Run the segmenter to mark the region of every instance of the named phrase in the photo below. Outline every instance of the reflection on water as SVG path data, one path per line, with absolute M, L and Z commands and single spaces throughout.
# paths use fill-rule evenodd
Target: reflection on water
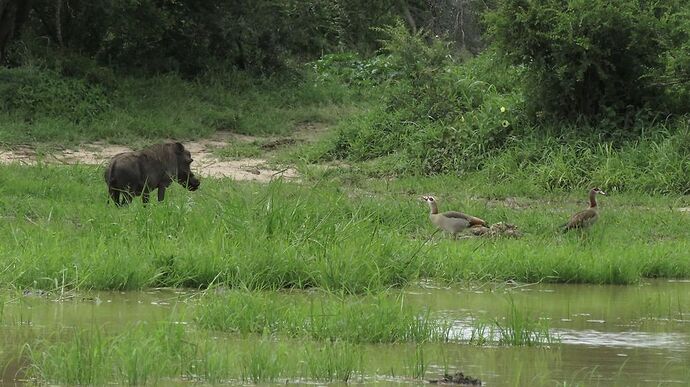
M 632 331 L 615 333 L 592 330 L 579 331 L 575 330 L 558 329 L 553 331 L 560 337 L 561 344 L 574 345 L 581 345 L 593 347 L 643 348 L 655 348 L 673 351 L 684 351 L 688 349 L 688 335 L 679 333 L 658 333 L 636 332 Z
M 592 329 L 581 330 L 561 328 L 551 328 L 550 332 L 560 344 L 569 345 L 580 345 L 592 347 L 648 348 L 658 348 L 669 350 L 686 351 L 690 345 L 689 335 L 685 333 L 654 333 L 634 331 L 610 332 L 604 332 Z M 478 324 L 476 320 L 472 318 L 454 320 L 450 329 L 449 336 L 453 341 L 470 342 L 477 336 Z M 493 340 L 489 340 L 490 344 L 499 345 L 493 336 Z
M 436 379 L 445 372 L 460 371 L 483 380 L 486 385 L 579 385 L 624 386 L 647 385 L 690 385 L 690 281 L 651 281 L 638 286 L 547 285 L 519 286 L 492 284 L 466 288 L 439 288 L 427 285 L 405 291 L 405 301 L 420 308 L 429 308 L 433 316 L 452 322 L 451 335 L 457 342 L 424 345 L 428 379 Z M 2 328 L 0 332 L 0 361 L 7 366 L 1 374 L 6 381 L 23 365 L 15 357 L 23 343 L 33 342 L 38 338 L 49 337 L 51 332 L 64 327 L 98 326 L 110 331 L 121 329 L 134 322 L 168 320 L 187 322 L 192 330 L 195 294 L 191 291 L 155 290 L 147 292 L 100 292 L 88 295 L 8 295 L 2 298 L 6 303 L 2 313 Z M 482 346 L 467 344 L 480 321 L 503 321 L 512 303 L 530 318 L 542 320 L 559 342 L 545 347 L 507 347 L 490 341 Z M 384 384 L 410 381 L 392 370 L 405 367 L 415 349 L 414 343 L 394 345 L 372 345 L 367 347 L 368 370 L 364 380 Z
M 632 286 L 553 285 L 513 286 L 496 284 L 482 285 L 465 289 L 451 289 L 426 286 L 408 293 L 408 300 L 416 305 L 428 307 L 440 316 L 453 322 L 451 336 L 467 341 L 476 333 L 477 321 L 503 321 L 512 303 L 525 314 L 546 323 L 551 334 L 559 339 L 559 343 L 545 348 L 505 347 L 489 342 L 490 347 L 458 346 L 458 363 L 466 373 L 471 372 L 493 385 L 552 385 L 556 384 L 613 385 L 623 386 L 657 384 L 690 385 L 690 283 L 686 281 L 650 281 L 642 285 Z

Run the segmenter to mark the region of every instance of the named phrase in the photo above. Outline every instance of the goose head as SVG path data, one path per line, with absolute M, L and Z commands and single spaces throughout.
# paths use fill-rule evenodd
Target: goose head
M 432 196 L 421 196 L 421 200 L 422 200 L 428 203 L 435 203 L 436 201 L 434 197 Z
M 431 214 L 437 214 L 438 212 L 436 201 L 434 197 L 432 196 L 423 196 L 420 198 L 428 204 L 431 211 Z

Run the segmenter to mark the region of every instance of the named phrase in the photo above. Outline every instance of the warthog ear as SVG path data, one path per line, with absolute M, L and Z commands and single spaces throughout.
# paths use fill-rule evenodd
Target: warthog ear
M 174 145 L 174 149 L 176 153 L 180 154 L 184 151 L 184 147 L 180 142 L 176 142 L 172 145 Z

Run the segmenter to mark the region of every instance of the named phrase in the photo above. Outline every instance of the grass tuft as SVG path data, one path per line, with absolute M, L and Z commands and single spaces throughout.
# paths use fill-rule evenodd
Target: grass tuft
M 430 318 L 427 313 L 419 314 L 404 305 L 403 299 L 390 299 L 384 296 L 366 297 L 360 299 L 342 298 L 327 295 L 311 296 L 285 295 L 273 293 L 259 293 L 240 291 L 232 291 L 220 297 L 209 297 L 199 308 L 197 318 L 199 325 L 205 328 L 244 334 L 279 334 L 292 337 L 305 337 L 315 340 L 331 342 L 344 341 L 350 343 L 383 343 L 447 341 L 449 327 L 445 323 Z

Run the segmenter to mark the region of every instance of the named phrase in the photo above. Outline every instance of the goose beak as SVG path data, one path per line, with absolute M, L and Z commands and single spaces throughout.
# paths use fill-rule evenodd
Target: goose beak
M 607 195 L 606 192 L 600 190 L 598 193 L 602 195 Z

